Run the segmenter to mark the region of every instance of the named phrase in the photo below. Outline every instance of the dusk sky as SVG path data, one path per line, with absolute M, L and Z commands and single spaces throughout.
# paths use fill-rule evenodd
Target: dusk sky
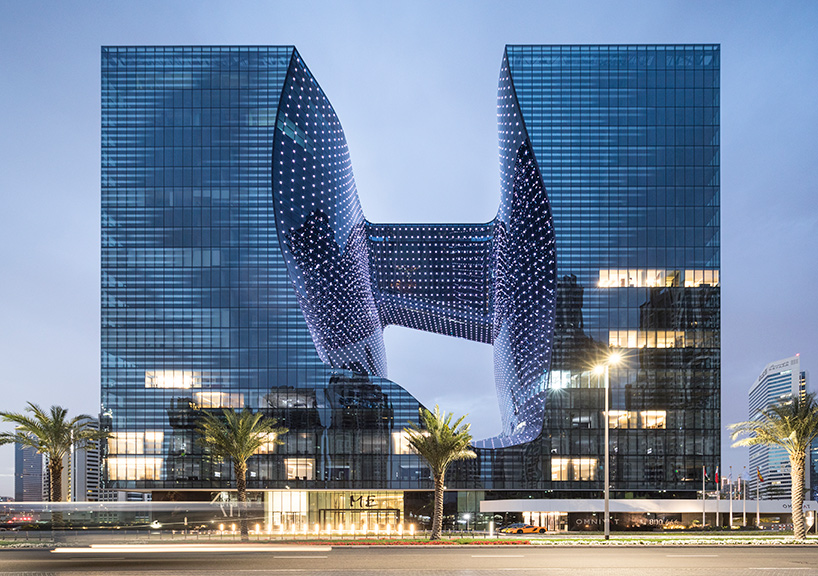
M 499 199 L 496 112 L 497 84 L 504 44 L 721 43 L 722 426 L 747 418 L 747 389 L 768 362 L 801 353 L 801 366 L 818 378 L 818 308 L 814 294 L 818 285 L 818 185 L 818 2 L 583 2 L 443 2 L 277 2 L 53 2 L 0 0 L 0 391 L 0 410 L 21 411 L 27 401 L 66 406 L 72 414 L 99 412 L 100 336 L 100 45 L 295 45 L 332 103 L 347 137 L 364 214 L 371 222 L 487 222 L 495 216 Z M 491 346 L 391 326 L 385 331 L 390 377 L 426 404 L 469 415 L 477 439 L 500 432 Z M 13 495 L 13 448 L 0 447 L 0 496 Z M 745 450 L 732 449 L 725 431 L 722 440 L 722 475 L 747 466 Z

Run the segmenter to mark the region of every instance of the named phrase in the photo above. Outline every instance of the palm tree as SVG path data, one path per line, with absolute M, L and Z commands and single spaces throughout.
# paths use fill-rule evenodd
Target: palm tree
M 254 413 L 248 409 L 238 412 L 224 409 L 222 417 L 209 413 L 204 413 L 198 427 L 201 436 L 200 443 L 209 448 L 212 454 L 218 457 L 231 459 L 233 463 L 240 510 L 247 503 L 246 488 L 247 460 L 262 448 L 274 444 L 283 444 L 279 437 L 289 431 L 285 428 L 279 427 L 276 419 L 267 417 L 260 412 Z M 241 537 L 244 542 L 249 538 L 246 514 L 241 516 Z
M 728 428 L 732 430 L 731 438 L 735 441 L 733 446 L 767 445 L 776 445 L 784 448 L 789 456 L 791 483 L 791 506 L 795 540 L 805 539 L 805 524 L 803 511 L 805 466 L 806 453 L 812 442 L 818 435 L 818 405 L 814 393 L 807 393 L 802 396 L 783 401 L 761 409 L 756 419 L 730 425 Z M 750 436 L 736 440 L 740 436 L 746 434 Z
M 421 426 L 409 421 L 409 427 L 403 429 L 407 434 L 410 445 L 426 460 L 432 471 L 435 485 L 432 530 L 429 540 L 439 540 L 441 536 L 443 509 L 443 500 L 445 473 L 448 466 L 453 461 L 476 458 L 476 453 L 469 449 L 472 438 L 470 431 L 470 424 L 462 424 L 465 416 L 461 417 L 452 425 L 453 414 L 442 413 L 436 404 L 434 413 L 422 407 L 419 408 Z
M 31 416 L 25 414 L 8 412 L 0 412 L 0 417 L 3 421 L 15 424 L 15 432 L 0 432 L 0 445 L 15 443 L 34 449 L 47 457 L 47 466 L 50 483 L 50 502 L 60 502 L 62 498 L 62 477 L 64 456 L 73 448 L 84 449 L 91 443 L 106 438 L 108 433 L 92 427 L 93 420 L 90 416 L 82 414 L 67 421 L 67 409 L 53 405 L 47 413 L 39 405 L 29 402 L 25 412 L 30 412 Z

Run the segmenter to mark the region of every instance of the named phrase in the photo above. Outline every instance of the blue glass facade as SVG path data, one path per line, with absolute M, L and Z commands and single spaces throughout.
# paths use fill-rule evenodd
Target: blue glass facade
M 517 491 L 596 495 L 601 488 L 602 389 L 591 368 L 614 349 L 626 351 L 624 364 L 611 369 L 612 482 L 615 491 L 696 493 L 703 465 L 715 467 L 719 459 L 719 267 L 718 46 L 508 46 L 503 59 L 498 94 L 501 188 L 498 216 L 490 223 L 434 225 L 368 223 L 359 202 L 344 133 L 330 103 L 293 47 L 110 47 L 102 53 L 102 407 L 113 434 L 107 454 L 107 479 L 116 489 L 221 490 L 231 486 L 230 464 L 215 462 L 193 442 L 197 411 L 247 407 L 274 415 L 290 430 L 283 445 L 250 459 L 248 488 L 259 490 L 429 490 L 428 470 L 406 445 L 401 429 L 417 415 L 418 402 L 388 378 L 382 328 L 394 324 L 494 344 L 496 383 L 504 428 L 497 437 L 477 442 L 478 460 L 454 465 L 446 485 L 496 495 Z
M 720 427 L 719 48 L 716 44 L 677 46 L 507 46 L 505 60 L 552 206 L 557 240 L 558 300 L 554 349 L 538 465 L 531 463 L 537 487 L 575 491 L 602 484 L 602 381 L 590 370 L 616 349 L 622 352 L 625 360 L 611 369 L 611 475 L 613 492 L 689 491 L 700 481 L 703 465 L 712 470 L 720 463 Z
M 213 461 L 194 441 L 197 411 L 249 408 L 274 416 L 290 429 L 283 445 L 250 460 L 247 486 L 252 489 L 276 487 L 361 489 L 426 487 L 427 471 L 400 439 L 405 421 L 417 417 L 418 403 L 397 385 L 364 370 L 331 369 L 319 357 L 288 273 L 279 245 L 272 191 L 275 169 L 272 160 L 273 144 L 292 128 L 277 114 L 285 85 L 289 95 L 306 83 L 320 92 L 293 48 L 108 47 L 102 50 L 102 397 L 104 419 L 113 432 L 106 459 L 107 481 L 112 488 L 162 490 L 225 489 L 232 485 L 230 463 Z M 373 355 L 373 366 L 383 362 L 382 351 Z M 338 124 L 330 108 L 325 117 Z

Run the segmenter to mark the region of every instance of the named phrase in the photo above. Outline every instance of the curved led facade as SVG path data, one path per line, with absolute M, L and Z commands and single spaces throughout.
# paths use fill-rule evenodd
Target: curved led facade
M 382 327 L 392 324 L 494 344 L 495 378 L 503 426 L 500 436 L 475 443 L 477 447 L 496 448 L 534 440 L 541 428 L 556 306 L 556 260 L 553 222 L 546 192 L 518 105 L 506 62 L 503 66 L 498 95 L 498 128 L 500 136 L 501 200 L 497 217 L 489 224 L 443 225 L 386 225 L 366 222 L 357 195 L 347 146 L 339 121 L 323 92 L 295 53 L 285 81 L 278 110 L 273 157 L 273 193 L 280 244 L 297 297 L 319 355 L 329 366 L 387 377 Z
M 489 447 L 512 445 L 532 440 L 540 433 L 551 355 L 556 304 L 556 242 L 550 204 L 519 106 L 505 55 L 498 92 L 498 129 L 500 142 L 501 202 L 495 222 L 495 250 L 493 339 L 495 355 L 495 377 L 503 424 L 503 436 L 477 444 Z
M 346 141 L 339 122 L 329 102 L 295 51 L 283 87 L 277 116 L 273 152 L 273 196 L 276 213 L 276 227 L 289 273 L 317 351 L 324 362 L 335 368 L 348 368 L 367 374 L 386 377 L 386 361 L 381 322 L 371 288 L 364 219 L 357 194 Z

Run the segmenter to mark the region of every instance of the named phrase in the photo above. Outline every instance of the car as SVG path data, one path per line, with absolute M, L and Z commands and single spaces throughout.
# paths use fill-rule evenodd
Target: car
M 509 525 L 499 528 L 499 533 L 512 534 L 537 533 L 545 533 L 547 528 L 521 523 L 514 523 Z

